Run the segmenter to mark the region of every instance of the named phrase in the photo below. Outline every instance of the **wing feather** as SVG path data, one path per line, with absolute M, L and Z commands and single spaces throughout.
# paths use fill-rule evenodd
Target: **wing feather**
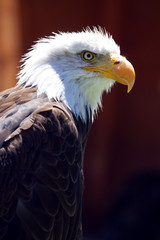
M 0 94 L 0 144 L 0 191 L 1 195 L 0 202 L 0 221 L 3 227 L 0 231 L 0 240 L 6 234 L 7 240 L 15 238 L 9 233 L 15 220 L 19 225 L 15 230 L 15 237 L 20 228 L 19 239 L 24 239 L 24 234 L 27 239 L 41 239 L 45 240 L 54 239 L 58 240 L 63 239 L 79 239 L 81 212 L 82 185 L 83 179 L 81 166 L 83 146 L 85 145 L 85 137 L 81 135 L 78 129 L 74 118 L 69 110 L 61 103 L 54 102 L 49 102 L 46 96 L 37 97 L 35 88 L 26 88 L 18 87 L 7 91 Z M 8 227 L 8 233 L 5 232 Z M 23 229 L 21 229 L 22 223 Z

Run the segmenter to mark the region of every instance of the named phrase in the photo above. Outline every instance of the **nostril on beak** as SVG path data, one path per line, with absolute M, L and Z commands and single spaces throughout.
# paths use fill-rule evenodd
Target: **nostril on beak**
M 120 64 L 120 61 L 117 61 L 113 63 L 116 65 Z

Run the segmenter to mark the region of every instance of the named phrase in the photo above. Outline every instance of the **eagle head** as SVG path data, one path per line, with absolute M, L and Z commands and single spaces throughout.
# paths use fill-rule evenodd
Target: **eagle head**
M 132 89 L 135 79 L 135 72 L 130 62 L 124 57 L 120 55 L 120 49 L 111 36 L 104 30 L 100 28 L 93 28 L 92 30 L 88 28 L 81 32 L 70 32 L 65 33 L 61 32 L 57 34 L 53 33 L 52 36 L 40 39 L 24 57 L 20 72 L 18 75 L 19 80 L 17 84 L 23 84 L 26 86 L 33 86 L 37 88 L 38 94 L 46 93 L 49 99 L 53 99 L 64 102 L 71 110 L 75 115 L 85 121 L 86 117 L 86 109 L 91 110 L 92 116 L 93 119 L 99 106 L 101 106 L 101 98 L 104 91 L 109 91 L 116 81 L 117 82 L 128 86 L 128 92 Z

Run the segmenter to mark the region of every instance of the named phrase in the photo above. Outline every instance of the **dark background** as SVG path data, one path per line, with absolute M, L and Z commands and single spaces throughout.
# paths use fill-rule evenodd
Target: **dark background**
M 102 0 L 96 1 L 90 0 L 72 1 L 57 0 L 0 0 L 0 90 L 13 86 L 16 82 L 15 76 L 17 72 L 20 58 L 33 43 L 37 39 L 58 31 L 78 31 L 87 26 L 98 26 L 105 27 L 110 33 L 121 47 L 121 52 L 134 66 L 136 73 L 136 83 L 132 90 L 128 95 L 126 87 L 117 84 L 108 95 L 104 94 L 103 99 L 103 112 L 100 112 L 92 128 L 86 150 L 84 165 L 85 179 L 84 204 L 83 211 L 83 221 L 85 236 L 100 234 L 104 235 L 96 239 L 121 239 L 119 233 L 116 238 L 111 238 L 112 232 L 118 232 L 116 226 L 123 222 L 124 231 L 126 233 L 127 224 L 134 225 L 130 219 L 134 218 L 142 224 L 144 222 L 145 232 L 149 229 L 154 230 L 150 239 L 154 239 L 153 235 L 156 234 L 156 230 L 150 223 L 152 217 L 156 219 L 155 215 L 158 214 L 159 203 L 156 205 L 152 196 L 156 196 L 154 200 L 158 201 L 160 187 L 159 182 L 160 160 L 160 51 L 159 42 L 160 44 L 160 1 L 150 0 L 133 1 L 123 0 Z M 111 221 L 118 211 L 126 214 L 126 220 L 116 217 L 120 221 L 116 225 L 115 221 Z M 146 213 L 150 208 L 155 217 L 146 214 L 144 218 L 139 216 L 139 209 L 143 209 Z M 103 225 L 107 227 L 110 234 L 110 238 L 105 236 Z M 128 209 L 127 206 L 129 201 L 133 202 Z M 159 221 L 155 225 L 160 229 Z M 146 224 L 143 219 L 149 218 Z M 156 239 L 160 239 L 160 235 L 156 235 Z M 144 203 L 149 200 L 148 206 Z M 131 231 L 131 226 L 127 231 Z M 122 239 L 132 239 L 123 237 Z M 110 231 L 112 227 L 114 231 Z

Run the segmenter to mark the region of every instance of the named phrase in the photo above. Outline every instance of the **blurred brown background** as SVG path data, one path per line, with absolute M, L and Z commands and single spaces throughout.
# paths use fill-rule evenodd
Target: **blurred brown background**
M 77 1 L 73 0 L 67 1 L 61 0 L 57 1 L 53 0 L 0 0 L 0 91 L 15 85 L 16 81 L 15 77 L 18 70 L 19 62 L 21 55 L 25 53 L 35 40 L 46 35 L 50 35 L 54 31 L 77 31 L 88 26 L 101 26 L 106 28 L 113 36 L 115 40 L 121 47 L 121 53 L 127 57 L 133 65 L 136 72 L 136 82 L 132 91 L 128 95 L 126 87 L 117 84 L 109 95 L 104 94 L 103 103 L 103 112 L 100 113 L 92 128 L 86 150 L 84 167 L 85 171 L 84 216 L 84 228 L 86 232 L 90 229 L 92 231 L 100 224 L 107 215 L 111 208 L 113 202 L 125 183 L 133 176 L 144 171 L 160 170 L 160 58 L 160 33 L 159 29 L 160 19 L 160 1 L 152 0 L 131 1 L 125 0 L 98 0 L 100 1 L 86 0 Z

